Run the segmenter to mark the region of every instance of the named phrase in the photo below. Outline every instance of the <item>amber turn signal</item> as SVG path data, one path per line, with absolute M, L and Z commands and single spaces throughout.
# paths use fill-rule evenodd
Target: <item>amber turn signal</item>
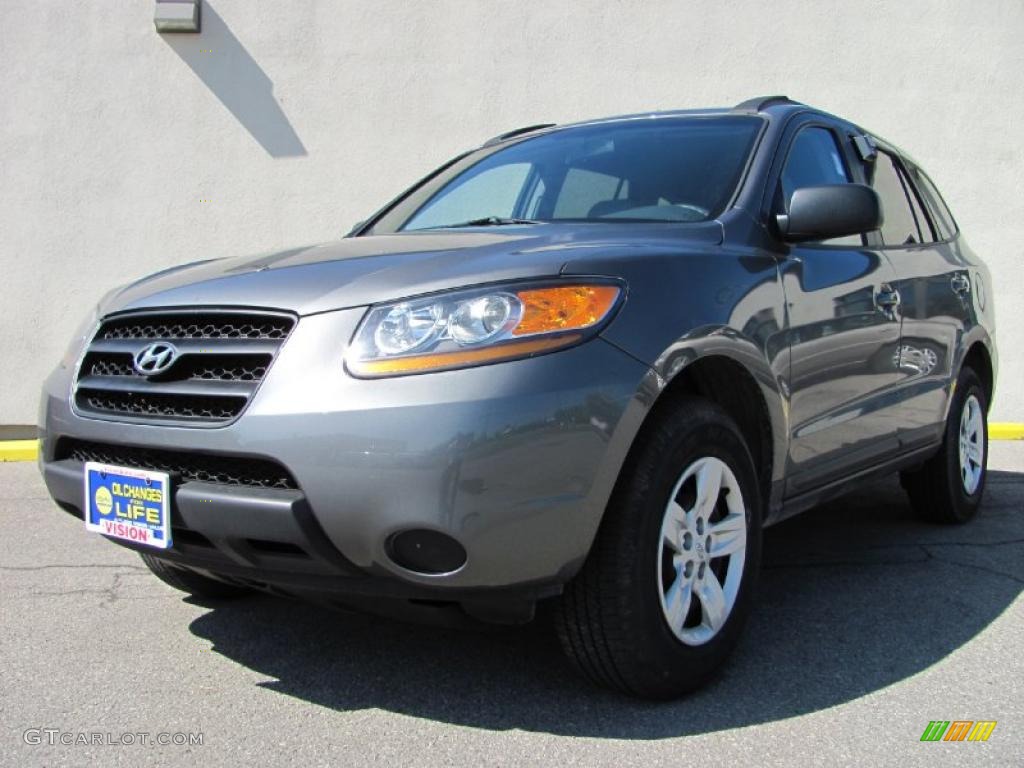
M 619 294 L 619 287 L 607 285 L 573 285 L 516 291 L 516 295 L 522 302 L 522 317 L 512 332 L 514 336 L 521 336 L 587 328 L 601 321 L 613 306 Z
M 596 332 L 615 307 L 622 290 L 618 285 L 602 282 L 553 285 L 513 286 L 463 290 L 372 307 L 360 326 L 346 356 L 346 366 L 352 375 L 365 377 L 391 376 L 439 371 L 529 357 L 579 344 Z

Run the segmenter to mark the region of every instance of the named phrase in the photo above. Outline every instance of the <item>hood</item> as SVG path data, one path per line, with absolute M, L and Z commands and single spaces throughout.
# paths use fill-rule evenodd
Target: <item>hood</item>
M 684 225 L 548 224 L 415 232 L 350 239 L 259 256 L 212 260 L 173 268 L 136 281 L 113 293 L 100 309 L 102 314 L 119 311 L 188 306 L 242 306 L 290 310 L 300 315 L 367 305 L 448 289 L 507 280 L 557 276 L 572 259 L 620 254 L 624 257 L 649 248 L 674 250 L 721 243 L 722 230 L 718 222 Z

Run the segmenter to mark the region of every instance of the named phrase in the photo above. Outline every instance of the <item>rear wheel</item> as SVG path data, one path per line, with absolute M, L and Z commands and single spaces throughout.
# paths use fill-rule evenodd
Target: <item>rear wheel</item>
M 646 698 L 670 699 L 701 686 L 733 650 L 750 607 L 760 559 L 761 505 L 753 462 L 736 424 L 718 406 L 700 399 L 688 399 L 649 433 L 624 470 L 590 555 L 579 575 L 567 587 L 556 612 L 556 627 L 564 649 L 583 674 L 601 685 Z
M 973 369 L 965 366 L 958 377 L 947 421 L 942 447 L 920 470 L 901 474 L 902 483 L 915 510 L 925 518 L 942 523 L 965 523 L 976 515 L 982 498 L 987 471 L 988 438 L 987 423 L 987 399 L 981 381 Z
M 174 588 L 200 598 L 221 599 L 228 599 L 242 596 L 252 593 L 249 589 L 200 575 L 196 573 L 170 564 L 160 559 L 144 553 L 139 553 L 143 562 L 155 576 L 165 583 Z

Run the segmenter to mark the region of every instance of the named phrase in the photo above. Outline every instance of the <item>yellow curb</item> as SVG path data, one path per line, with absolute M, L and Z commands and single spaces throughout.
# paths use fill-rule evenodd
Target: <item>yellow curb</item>
M 36 461 L 38 453 L 38 440 L 19 440 L 15 441 L 0 441 L 0 461 L 5 462 L 28 461 Z M 1024 440 L 1024 423 L 991 423 L 989 427 L 989 439 L 994 440 Z
M 38 453 L 38 440 L 17 440 L 15 441 L 0 441 L 0 461 L 8 462 L 21 461 L 32 461 L 36 460 Z
M 1024 423 L 993 423 L 989 425 L 989 438 L 993 440 L 1020 440 L 1024 439 Z

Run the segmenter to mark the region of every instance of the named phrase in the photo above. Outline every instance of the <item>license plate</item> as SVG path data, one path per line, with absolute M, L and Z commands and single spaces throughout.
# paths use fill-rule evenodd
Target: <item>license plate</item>
M 171 547 L 171 535 L 169 505 L 170 481 L 167 473 L 87 462 L 85 466 L 85 521 L 87 530 L 108 536 L 162 549 Z

